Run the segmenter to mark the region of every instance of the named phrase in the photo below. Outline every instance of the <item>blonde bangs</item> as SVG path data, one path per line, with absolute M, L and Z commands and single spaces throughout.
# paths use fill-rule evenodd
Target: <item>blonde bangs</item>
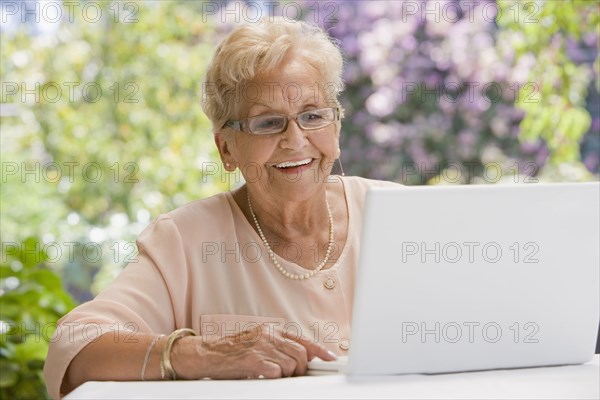
M 234 29 L 217 48 L 207 71 L 203 87 L 203 97 L 202 108 L 213 124 L 215 132 L 219 130 L 227 120 L 236 118 L 239 104 L 238 98 L 240 86 L 255 79 L 260 74 L 272 72 L 280 65 L 286 56 L 292 52 L 301 56 L 314 71 L 319 74 L 323 84 L 335 88 L 324 92 L 329 96 L 328 101 L 340 107 L 338 97 L 343 88 L 342 76 L 343 59 L 337 44 L 319 27 L 300 21 L 291 21 L 280 17 L 263 19 L 257 23 L 243 25 Z

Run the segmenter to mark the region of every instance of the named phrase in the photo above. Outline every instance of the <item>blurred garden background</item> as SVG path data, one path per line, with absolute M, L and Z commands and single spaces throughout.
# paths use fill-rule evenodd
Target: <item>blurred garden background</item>
M 537 182 L 598 180 L 600 157 L 599 7 L 597 1 L 492 1 L 462 2 L 450 1 L 292 1 L 266 2 L 134 1 L 27 2 L 1 1 L 1 60 L 0 143 L 1 147 L 0 380 L 1 398 L 37 398 L 46 396 L 41 371 L 49 341 L 58 318 L 77 304 L 92 298 L 135 256 L 135 237 L 155 216 L 198 198 L 206 197 L 241 183 L 239 174 L 226 175 L 220 167 L 208 120 L 201 111 L 203 75 L 217 42 L 237 23 L 251 23 L 261 16 L 276 15 L 318 23 L 339 41 L 346 59 L 342 103 L 347 112 L 341 135 L 342 160 L 346 174 L 400 182 L 409 185 L 436 184 L 517 184 Z

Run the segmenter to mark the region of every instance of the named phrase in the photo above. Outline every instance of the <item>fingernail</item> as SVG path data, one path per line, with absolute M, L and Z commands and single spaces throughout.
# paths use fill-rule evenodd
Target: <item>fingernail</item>
M 337 358 L 336 354 L 329 350 L 328 349 L 328 354 L 335 360 L 337 360 Z

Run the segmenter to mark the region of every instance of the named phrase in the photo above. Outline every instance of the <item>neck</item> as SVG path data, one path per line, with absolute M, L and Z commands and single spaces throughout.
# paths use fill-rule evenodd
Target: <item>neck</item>
M 253 210 L 265 234 L 269 233 L 276 235 L 282 239 L 291 241 L 298 237 L 312 236 L 317 232 L 325 232 L 328 225 L 328 214 L 326 206 L 326 191 L 324 187 L 317 194 L 306 199 L 298 200 L 276 199 L 269 197 L 253 195 L 252 189 L 248 192 L 247 186 L 241 189 L 239 194 L 243 201 L 237 204 L 242 204 L 247 203 L 247 195 L 249 195 Z M 249 218 L 249 222 L 253 223 L 249 208 L 247 204 L 242 208 Z

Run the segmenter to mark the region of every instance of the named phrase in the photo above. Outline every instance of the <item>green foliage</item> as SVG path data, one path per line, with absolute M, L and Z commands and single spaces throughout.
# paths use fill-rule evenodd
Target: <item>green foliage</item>
M 339 22 L 330 24 L 330 32 L 340 41 L 347 60 L 345 71 L 346 88 L 341 99 L 348 115 L 342 127 L 342 159 L 348 173 L 409 184 L 525 182 L 558 180 L 565 181 L 597 179 L 598 161 L 598 122 L 590 123 L 590 113 L 597 119 L 597 95 L 591 84 L 591 55 L 597 56 L 598 2 L 572 3 L 560 1 L 504 1 L 499 9 L 493 0 L 473 3 L 473 12 L 466 12 L 467 4 L 450 2 L 441 8 L 452 5 L 463 9 L 463 18 L 423 17 L 423 11 L 432 5 L 425 2 L 412 5 L 422 13 L 408 13 L 402 2 L 344 2 L 339 11 Z M 559 28 L 547 28 L 552 20 Z
M 18 245 L 3 245 L 0 269 L 0 397 L 8 399 L 21 399 L 48 398 L 42 374 L 43 365 L 48 349 L 48 343 L 56 327 L 56 321 L 75 306 L 75 302 L 63 288 L 59 276 L 44 265 L 48 257 L 42 250 L 40 243 L 35 238 L 29 238 Z
M 200 109 L 200 81 L 212 48 L 207 24 L 195 19 L 189 7 L 176 2 L 162 2 L 149 5 L 140 4 L 133 23 L 114 22 L 108 9 L 112 5 L 106 1 L 103 21 L 92 23 L 76 19 L 73 24 L 62 24 L 56 33 L 34 37 L 24 34 L 9 38 L 3 36 L 3 81 L 25 83 L 29 89 L 39 82 L 39 101 L 20 103 L 21 95 L 9 96 L 9 100 L 17 104 L 21 118 L 9 118 L 3 123 L 17 144 L 15 151 L 37 144 L 42 154 L 33 154 L 25 160 L 31 169 L 36 161 L 45 164 L 55 162 L 63 169 L 56 182 L 50 182 L 67 209 L 77 213 L 91 225 L 103 225 L 112 213 L 123 212 L 135 222 L 137 210 L 144 209 L 155 215 L 194 198 L 203 197 L 219 188 L 210 183 L 202 185 L 201 161 L 215 159 L 209 122 Z M 65 163 L 76 163 L 71 175 Z M 53 103 L 58 86 L 63 94 Z M 69 96 L 69 85 L 73 85 L 73 96 Z M 102 175 L 96 183 L 98 168 Z M 86 170 L 82 169 L 87 165 L 94 166 Z
M 202 76 L 214 49 L 214 26 L 201 19 L 200 3 L 168 1 L 164 2 L 128 2 L 128 9 L 123 2 L 99 2 L 103 17 L 98 21 L 85 20 L 78 11 L 73 21 L 63 20 L 52 30 L 38 35 L 22 30 L 0 34 L 2 95 L 3 110 L 10 110 L 1 117 L 2 189 L 0 194 L 3 252 L 8 242 L 18 244 L 10 256 L 3 253 L 2 275 L 1 318 L 11 330 L 2 334 L 1 375 L 2 398 L 37 398 L 46 396 L 41 371 L 52 329 L 46 327 L 70 310 L 74 303 L 64 291 L 55 271 L 63 277 L 64 285 L 82 301 L 106 286 L 134 254 L 134 240 L 138 233 L 153 218 L 185 203 L 226 189 L 228 180 L 205 166 L 218 160 L 208 120 L 200 109 Z M 98 260 L 85 256 L 81 248 L 86 244 L 96 244 L 103 252 Z M 48 242 L 63 255 L 44 254 Z M 18 85 L 18 94 L 6 93 L 7 84 Z M 35 255 L 25 256 L 22 251 L 37 246 Z M 121 16 L 115 20 L 115 7 L 120 7 Z M 7 167 L 16 168 L 16 173 L 7 175 Z
M 214 33 L 213 25 L 202 20 L 198 3 L 170 2 L 135 3 L 133 22 L 126 22 L 124 16 L 130 15 L 121 9 L 121 18 L 115 21 L 115 6 L 123 7 L 123 3 L 101 2 L 103 19 L 94 23 L 76 13 L 73 23 L 64 21 L 52 32 L 40 36 L 21 32 L 2 35 L 2 81 L 20 86 L 17 95 L 3 94 L 3 100 L 14 106 L 15 115 L 2 118 L 2 162 L 17 167 L 17 174 L 3 175 L 2 206 L 4 239 L 20 242 L 27 236 L 60 238 L 59 245 L 69 242 L 85 243 L 96 242 L 105 250 L 117 243 L 132 244 L 139 231 L 154 217 L 193 200 L 225 190 L 228 178 L 213 172 L 218 159 L 208 120 L 200 109 L 202 76 L 213 51 Z M 52 264 L 58 272 L 66 269 L 83 271 L 84 275 L 66 284 L 86 292 L 96 275 L 96 290 L 106 285 L 123 266 L 124 257 L 112 257 L 113 252 L 105 252 L 101 261 L 89 264 L 77 253 L 73 262 L 67 263 L 64 258 Z M 22 175 L 25 170 L 37 170 L 38 174 Z M 37 91 L 37 95 L 24 93 L 24 88 Z M 94 275 L 100 267 L 103 273 Z M 97 235 L 89 235 L 94 228 Z
M 540 138 L 545 141 L 550 152 L 549 163 L 550 168 L 554 168 L 563 163 L 579 163 L 580 148 L 579 144 L 591 124 L 591 117 L 585 106 L 588 88 L 593 77 L 590 64 L 576 65 L 567 53 L 568 40 L 581 40 L 585 34 L 597 32 L 599 21 L 598 3 L 593 1 L 567 1 L 519 2 L 502 0 L 498 2 L 503 15 L 497 19 L 501 30 L 498 41 L 512 43 L 516 63 L 529 58 L 532 62 L 529 72 L 529 81 L 536 84 L 522 87 L 516 102 L 517 106 L 526 112 L 520 126 L 520 139 L 532 142 Z
M 2 82 L 18 85 L 17 95 L 2 94 L 3 110 L 13 110 L 12 115 L 2 114 L 0 142 L 3 166 L 15 166 L 18 173 L 3 175 L 0 197 L 3 243 L 0 270 L 0 390 L 3 398 L 35 398 L 47 396 L 42 381 L 41 370 L 53 324 L 74 305 L 54 271 L 61 274 L 65 286 L 81 300 L 103 288 L 121 269 L 131 253 L 115 254 L 114 244 L 130 244 L 150 219 L 185 203 L 227 189 L 229 179 L 213 169 L 218 159 L 208 121 L 200 109 L 202 76 L 221 34 L 209 19 L 202 18 L 200 1 L 130 2 L 115 21 L 115 7 L 124 7 L 124 2 L 95 2 L 103 7 L 102 18 L 92 23 L 76 13 L 73 22 L 63 21 L 56 29 L 35 36 L 23 31 L 0 34 L 0 69 Z M 528 69 L 528 80 L 536 83 L 535 102 L 529 102 L 532 87 L 522 86 L 516 104 L 526 113 L 520 127 L 522 140 L 545 139 L 551 154 L 548 168 L 560 169 L 565 161 L 579 160 L 579 142 L 591 123 L 585 107 L 586 90 L 592 78 L 589 66 L 576 64 L 566 55 L 567 37 L 579 38 L 598 27 L 598 9 L 594 2 L 499 2 L 505 18 L 498 18 L 499 33 L 493 42 L 491 29 L 466 24 L 467 38 L 484 37 L 482 48 L 471 51 L 449 72 L 435 64 L 429 55 L 433 49 L 452 60 L 453 45 L 462 43 L 451 32 L 429 31 L 423 22 L 405 37 L 421 44 L 410 51 L 411 40 L 389 41 L 387 34 L 358 42 L 360 51 L 350 55 L 347 71 L 356 73 L 343 97 L 349 99 L 348 118 L 344 124 L 344 154 L 353 154 L 348 170 L 361 163 L 373 169 L 356 170 L 362 175 L 391 180 L 403 159 L 418 162 L 472 162 L 483 166 L 501 161 L 511 169 L 519 145 L 512 135 L 512 99 L 505 99 L 485 110 L 475 110 L 473 104 L 446 104 L 447 111 L 418 92 L 410 101 L 394 108 L 398 114 L 383 118 L 384 125 L 364 106 L 378 76 L 380 89 L 392 87 L 393 82 L 381 81 L 398 67 L 408 81 L 424 82 L 462 79 L 485 82 L 495 77 L 492 73 L 505 58 Z M 378 26 L 367 11 L 384 2 L 340 2 L 340 20 L 335 32 L 348 46 Z M 98 262 L 81 255 L 82 244 L 97 243 L 104 253 Z M 366 71 L 360 57 L 374 55 L 373 49 L 380 51 L 381 60 Z M 43 243 L 54 242 L 63 252 L 63 257 L 50 257 Z M 352 5 L 363 7 L 357 15 L 343 17 L 342 12 Z M 391 8 L 377 18 L 395 25 Z M 539 23 L 526 23 L 534 7 L 541 7 L 535 16 Z M 78 243 L 72 258 L 65 243 Z M 471 77 L 458 73 L 474 65 Z M 521 18 L 511 18 L 521 3 Z M 5 247 L 13 241 L 17 247 Z

